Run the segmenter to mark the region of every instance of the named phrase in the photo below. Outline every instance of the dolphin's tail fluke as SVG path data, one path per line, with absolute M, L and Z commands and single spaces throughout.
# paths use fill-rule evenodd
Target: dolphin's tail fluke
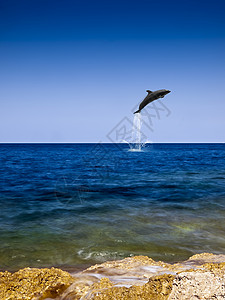
M 134 115 L 136 113 L 140 113 L 140 109 L 135 112 L 134 111 Z

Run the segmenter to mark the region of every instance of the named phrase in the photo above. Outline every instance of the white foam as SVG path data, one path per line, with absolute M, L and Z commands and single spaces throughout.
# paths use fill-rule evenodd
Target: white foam
M 159 272 L 160 269 L 163 270 L 163 268 L 159 266 L 143 266 L 142 269 L 149 272 L 154 273 Z

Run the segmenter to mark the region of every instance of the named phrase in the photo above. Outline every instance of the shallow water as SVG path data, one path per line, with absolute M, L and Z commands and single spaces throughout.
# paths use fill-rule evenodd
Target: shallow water
M 27 266 L 81 266 L 124 257 L 143 254 L 153 258 L 171 262 L 185 259 L 195 253 L 204 252 L 225 253 L 225 239 L 224 235 L 225 225 L 225 144 L 157 144 L 146 146 L 143 152 L 129 152 L 129 145 L 97 144 L 0 144 L 0 153 L 0 268 L 13 270 Z

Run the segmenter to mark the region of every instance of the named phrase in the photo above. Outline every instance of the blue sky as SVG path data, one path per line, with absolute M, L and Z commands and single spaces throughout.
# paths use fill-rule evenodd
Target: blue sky
M 163 111 L 161 117 L 153 119 L 152 131 L 145 128 L 145 133 L 152 142 L 225 142 L 225 98 L 224 94 L 225 76 L 225 0 L 205 1 L 153 1 L 149 0 L 123 1 L 31 0 L 0 0 L 0 142 L 109 142 L 107 135 L 124 117 L 133 122 L 132 108 L 146 96 L 146 89 L 154 90 L 164 88 L 173 91 L 162 100 L 171 113 L 167 117 Z

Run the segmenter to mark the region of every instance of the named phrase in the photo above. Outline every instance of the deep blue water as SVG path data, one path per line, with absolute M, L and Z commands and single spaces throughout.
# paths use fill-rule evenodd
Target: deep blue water
M 174 261 L 184 259 L 195 253 L 204 252 L 225 253 L 225 144 L 156 144 L 146 147 L 143 152 L 129 152 L 126 144 L 119 145 L 111 144 L 0 144 L 0 269 L 16 269 L 27 266 L 74 266 L 91 264 L 113 259 L 118 259 L 131 255 L 147 255 L 155 259 Z

